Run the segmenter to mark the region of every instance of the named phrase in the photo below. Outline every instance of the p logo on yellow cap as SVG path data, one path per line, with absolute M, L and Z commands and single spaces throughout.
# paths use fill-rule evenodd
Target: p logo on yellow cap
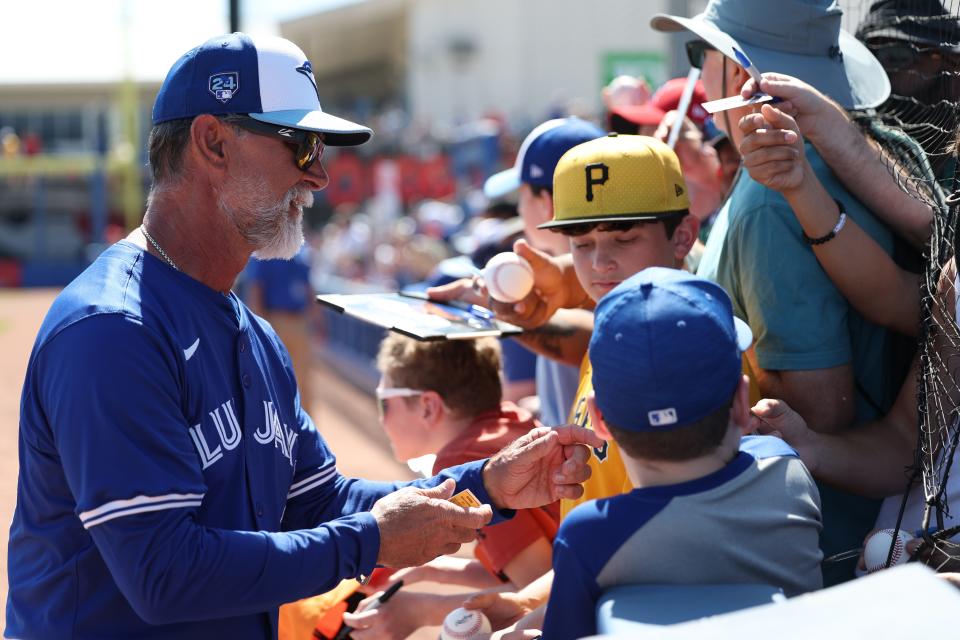
M 612 134 L 606 137 L 589 141 L 572 148 L 561 157 L 554 174 L 554 220 L 539 226 L 545 228 L 587 223 L 660 219 L 673 216 L 689 208 L 689 198 L 677 156 L 667 145 L 652 137 Z
M 594 163 L 586 165 L 586 201 L 594 201 L 593 188 L 594 185 L 602 185 L 606 183 L 609 177 L 609 168 L 606 164 L 602 163 Z M 595 177 L 594 172 L 599 172 L 600 177 Z

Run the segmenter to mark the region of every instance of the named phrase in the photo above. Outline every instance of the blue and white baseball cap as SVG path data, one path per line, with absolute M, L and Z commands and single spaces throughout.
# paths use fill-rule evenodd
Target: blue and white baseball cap
M 223 115 L 230 114 L 247 114 L 254 119 L 281 126 L 324 133 L 324 144 L 331 146 L 352 146 L 365 143 L 372 135 L 372 130 L 362 125 L 325 113 L 320 106 L 319 94 L 311 65 L 302 50 L 291 41 L 278 37 L 254 37 L 240 32 L 213 38 L 183 55 L 172 67 L 162 85 L 154 105 L 152 117 L 154 125 L 176 119 L 191 118 L 201 114 Z
M 601 299 L 596 309 L 594 328 L 589 347 L 593 384 L 597 404 L 606 422 L 626 431 L 665 431 L 691 424 L 709 415 L 731 401 L 741 379 L 741 355 L 752 343 L 752 335 L 748 326 L 733 315 L 730 299 L 719 285 L 681 270 L 650 267 L 624 281 Z
M 606 135 L 604 131 L 593 123 L 575 117 L 548 120 L 534 128 L 521 144 L 514 166 L 489 177 L 484 184 L 484 194 L 491 199 L 502 197 L 518 189 L 521 183 L 552 188 L 554 171 L 559 160 L 568 150 L 580 144 Z

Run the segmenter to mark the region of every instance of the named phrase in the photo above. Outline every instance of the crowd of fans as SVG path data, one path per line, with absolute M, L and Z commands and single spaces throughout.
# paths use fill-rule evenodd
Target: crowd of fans
M 603 91 L 597 132 L 575 140 L 579 118 L 544 121 L 518 147 L 514 167 L 488 180 L 482 192 L 475 176 L 457 176 L 449 198 L 406 203 L 397 180 L 363 204 L 341 204 L 315 238 L 314 280 L 346 290 L 433 287 L 431 295 L 489 304 L 499 316 L 529 329 L 518 341 L 537 357 L 532 398 L 510 392 L 492 395 L 486 411 L 531 412 L 547 424 L 569 421 L 602 432 L 608 444 L 597 450 L 585 496 L 614 511 L 620 493 L 637 496 L 650 472 L 643 461 L 701 459 L 635 437 L 648 429 L 609 420 L 649 406 L 602 395 L 632 391 L 608 382 L 614 375 L 644 377 L 600 356 L 610 339 L 600 319 L 620 327 L 619 308 L 605 298 L 631 299 L 625 285 L 684 292 L 706 288 L 649 267 L 682 268 L 724 288 L 733 315 L 748 325 L 754 341 L 743 349 L 744 386 L 711 410 L 746 433 L 775 434 L 793 448 L 716 445 L 716 451 L 748 452 L 757 461 L 799 457 L 806 465 L 778 508 L 800 510 L 809 529 L 795 530 L 796 566 L 786 567 L 791 578 L 776 579 L 776 571 L 727 569 L 731 581 L 761 578 L 793 594 L 847 581 L 863 571 L 862 559 L 837 560 L 876 528 L 918 528 L 928 497 L 921 486 L 909 484 L 919 428 L 917 381 L 922 364 L 915 355 L 924 246 L 955 192 L 957 111 L 955 85 L 960 66 L 960 21 L 938 2 L 874 1 L 854 36 L 840 30 L 841 9 L 831 2 L 801 2 L 810 12 L 753 11 L 735 0 L 713 0 L 699 17 L 654 16 L 652 26 L 663 31 L 687 31 L 691 66 L 703 72 L 650 87 L 644 78 L 616 77 Z M 516 578 L 489 564 L 467 583 L 480 589 L 496 577 L 505 584 L 474 597 L 467 606 L 485 610 L 499 629 L 548 629 L 548 637 L 575 637 L 593 630 L 571 603 L 616 582 L 605 567 L 567 558 L 571 544 L 582 554 L 598 518 L 573 502 L 562 506 L 562 526 L 538 532 L 554 543 L 553 573 Z M 613 138 L 621 159 L 652 155 L 679 166 L 674 207 L 642 201 L 628 212 L 614 211 L 611 202 L 573 206 L 560 174 L 585 156 L 595 161 L 573 167 L 588 188 L 607 184 L 613 159 L 591 146 L 607 132 L 645 138 L 645 152 Z M 403 376 L 386 354 L 412 354 L 406 341 L 391 337 L 381 351 L 381 393 L 423 418 L 430 398 L 449 420 L 461 416 L 444 385 Z M 514 307 L 486 300 L 476 272 L 494 252 L 512 247 L 531 262 L 538 277 L 533 297 Z M 403 637 L 421 625 L 438 623 L 438 601 L 409 594 L 374 612 L 352 617 L 356 638 Z M 474 573 L 449 558 L 400 574 L 408 583 Z M 936 290 L 941 323 L 953 325 L 955 265 L 948 259 Z M 706 113 L 704 102 L 763 92 L 775 102 Z M 686 581 L 723 581 L 722 559 L 686 574 Z M 601 247 L 606 243 L 645 243 L 646 251 L 614 258 Z M 513 138 L 493 119 L 489 122 L 508 144 L 497 156 L 512 165 Z M 622 581 L 655 581 L 665 573 L 620 570 Z M 957 407 L 957 380 L 940 380 L 949 407 Z M 442 450 L 446 442 L 421 439 L 416 455 Z M 620 541 L 630 558 L 646 564 L 643 548 Z M 400 459 L 396 417 L 384 423 Z M 943 339 L 932 347 L 946 361 L 956 348 Z M 503 367 L 525 357 L 504 346 Z M 801 45 L 784 45 L 798 32 L 816 34 Z M 944 503 L 960 490 L 944 476 Z M 954 564 L 940 557 L 937 566 L 952 581 Z M 678 417 L 652 409 L 651 425 Z M 539 366 L 546 360 L 563 364 L 551 377 Z M 758 568 L 776 553 L 755 549 Z M 947 509 L 938 525 L 956 525 Z M 949 455 L 944 441 L 929 455 Z M 523 407 L 497 406 L 500 400 L 517 400 Z M 558 420 L 556 406 L 570 409 L 566 419 Z M 765 73 L 761 81 L 743 52 Z M 737 440 L 739 430 L 717 436 Z M 813 556 L 826 559 L 811 570 Z M 556 383 L 563 374 L 575 384 Z

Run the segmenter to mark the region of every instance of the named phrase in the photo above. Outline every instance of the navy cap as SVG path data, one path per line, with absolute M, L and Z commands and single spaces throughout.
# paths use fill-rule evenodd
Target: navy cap
M 324 133 L 324 144 L 331 146 L 350 146 L 362 144 L 371 138 L 372 132 L 368 127 L 325 113 L 320 106 L 318 90 L 310 63 L 300 48 L 289 40 L 277 37 L 251 37 L 241 32 L 213 38 L 186 53 L 173 65 L 161 87 L 154 105 L 152 117 L 154 125 L 176 119 L 191 118 L 201 114 L 223 115 L 232 114 L 249 114 L 252 118 L 276 125 Z
M 521 183 L 552 188 L 554 171 L 559 160 L 568 150 L 580 144 L 606 135 L 602 129 L 594 124 L 576 117 L 549 120 L 536 127 L 524 140 L 519 150 L 514 166 L 489 177 L 484 185 L 484 192 L 487 197 L 492 199 L 501 197 L 519 188 Z
M 666 431 L 694 423 L 730 402 L 741 380 L 741 354 L 752 342 L 749 326 L 733 316 L 730 298 L 719 285 L 681 270 L 650 267 L 624 281 L 601 299 L 598 305 L 589 350 L 596 403 L 605 421 L 620 429 L 632 431 Z

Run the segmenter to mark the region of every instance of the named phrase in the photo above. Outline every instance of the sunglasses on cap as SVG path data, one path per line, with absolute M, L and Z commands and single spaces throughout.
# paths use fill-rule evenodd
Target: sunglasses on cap
M 316 161 L 322 157 L 324 146 L 322 134 L 314 132 L 270 124 L 248 117 L 236 120 L 230 120 L 232 124 L 256 134 L 278 138 L 295 147 L 294 163 L 300 171 L 307 171 Z
M 702 69 L 703 62 L 706 51 L 716 50 L 716 48 L 703 40 L 690 40 L 685 45 L 687 55 L 691 66 L 698 69 Z
M 415 397 L 423 394 L 425 391 L 408 388 L 390 388 L 376 387 L 375 392 L 378 404 L 379 417 L 382 419 L 385 415 L 387 410 L 387 400 L 392 398 L 405 397 Z

